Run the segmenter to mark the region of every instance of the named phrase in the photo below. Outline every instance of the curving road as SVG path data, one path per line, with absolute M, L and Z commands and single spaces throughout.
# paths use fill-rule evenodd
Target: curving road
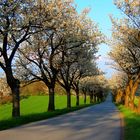
M 121 134 L 120 117 L 119 113 L 115 106 L 111 101 L 111 96 L 108 96 L 108 97 L 105 102 L 104 102 L 100 104 L 96 105 L 74 112 L 54 118 L 24 125 L 20 127 L 13 128 L 8 130 L 0 131 L 0 139 L 3 140 L 120 140 L 121 138 Z

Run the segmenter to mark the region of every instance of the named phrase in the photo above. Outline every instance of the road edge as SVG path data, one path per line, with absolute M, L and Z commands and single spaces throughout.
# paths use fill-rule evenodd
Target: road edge
M 120 136 L 120 140 L 125 140 L 124 135 L 124 126 L 125 128 L 124 116 L 122 112 L 119 112 L 120 119 L 121 131 Z

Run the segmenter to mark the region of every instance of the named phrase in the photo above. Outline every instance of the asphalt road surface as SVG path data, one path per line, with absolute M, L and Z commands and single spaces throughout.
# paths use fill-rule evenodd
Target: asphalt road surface
M 120 116 L 118 111 L 115 106 L 111 101 L 111 96 L 108 96 L 108 97 L 105 102 L 104 102 L 100 104 L 96 105 L 77 111 L 64 115 L 58 117 L 29 124 L 14 128 L 8 130 L 0 131 L 0 140 L 120 140 L 121 138 L 121 133 Z

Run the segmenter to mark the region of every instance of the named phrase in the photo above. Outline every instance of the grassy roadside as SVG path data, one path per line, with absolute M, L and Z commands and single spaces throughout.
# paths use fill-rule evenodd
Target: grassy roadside
M 30 122 L 33 122 L 41 120 L 50 118 L 55 117 L 59 115 L 65 114 L 70 112 L 78 110 L 83 108 L 88 107 L 94 104 L 87 104 L 85 105 L 81 105 L 78 107 L 73 107 L 70 109 L 65 108 L 63 109 L 58 109 L 52 112 L 47 112 L 34 114 L 22 116 L 18 118 L 14 119 L 16 118 L 12 118 L 5 120 L 0 121 L 0 130 L 4 130 L 10 128 L 22 125 L 22 124 L 26 124 Z
M 124 121 L 125 125 L 124 130 L 124 136 L 125 140 L 140 140 L 140 115 L 138 115 L 129 109 L 125 107 L 122 105 L 118 105 L 119 110 L 123 113 L 124 117 Z
M 28 97 L 30 98 L 21 101 L 21 117 L 15 119 L 11 118 L 11 104 L 7 104 L 2 106 L 0 106 L 0 130 L 2 130 L 18 126 L 23 124 L 27 124 L 27 123 L 36 121 L 51 118 L 60 115 L 77 110 L 93 105 L 89 103 L 89 99 L 87 100 L 87 104 L 84 104 L 83 99 L 84 98 L 80 98 L 80 106 L 76 107 L 75 104 L 76 99 L 75 96 L 72 96 L 72 107 L 71 109 L 67 109 L 66 106 L 66 96 L 56 96 L 55 98 L 56 104 L 55 102 L 56 108 L 56 110 L 52 112 L 47 112 L 47 105 L 48 97 L 46 96 L 34 96 L 32 97 Z

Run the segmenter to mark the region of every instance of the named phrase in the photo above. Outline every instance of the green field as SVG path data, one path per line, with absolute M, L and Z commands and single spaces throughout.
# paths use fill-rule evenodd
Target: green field
M 34 114 L 46 112 L 48 107 L 48 96 L 31 96 L 27 99 L 25 99 L 21 100 L 21 116 L 29 115 Z M 3 120 L 11 118 L 11 116 L 12 104 L 8 104 L 0 106 L 0 120 Z M 66 108 L 67 99 L 66 96 L 55 96 L 55 103 L 56 109 L 62 109 Z M 75 96 L 72 96 L 72 106 L 75 106 L 76 102 L 76 100 Z M 80 99 L 80 104 L 84 104 L 84 101 L 82 97 Z M 89 105 L 89 98 L 87 102 Z
M 121 105 L 119 106 L 118 106 L 120 110 L 124 115 L 125 128 L 124 129 L 125 136 L 125 140 L 140 140 L 140 115 L 135 114 L 135 113 Z
M 26 99 L 21 100 L 21 117 L 19 118 L 14 119 L 12 118 L 11 117 L 12 104 L 8 104 L 2 105 L 0 107 L 0 130 L 5 129 L 23 124 L 30 122 L 44 119 L 56 116 L 62 114 L 82 108 L 90 105 L 89 102 L 89 98 L 87 98 L 87 105 L 84 105 L 84 100 L 81 96 L 80 99 L 80 105 L 79 107 L 75 107 L 76 103 L 76 97 L 74 96 L 72 96 L 72 107 L 71 109 L 67 109 L 66 107 L 67 101 L 67 97 L 65 96 L 60 96 L 56 95 L 55 98 L 55 103 L 56 111 L 52 112 L 47 112 L 48 104 L 48 96 L 31 96 Z

